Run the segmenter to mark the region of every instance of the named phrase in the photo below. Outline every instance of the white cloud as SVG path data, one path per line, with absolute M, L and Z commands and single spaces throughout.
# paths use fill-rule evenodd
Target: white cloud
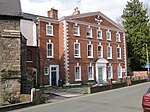
M 110 18 L 114 20 L 118 17 L 122 15 L 123 9 L 124 9 L 126 4 L 128 0 L 95 0 L 81 0 L 78 4 L 78 0 L 21 0 L 22 10 L 24 12 L 32 13 L 35 14 L 45 16 L 47 16 L 47 11 L 51 9 L 50 8 L 54 7 L 54 8 L 58 9 L 59 13 L 59 17 L 70 15 L 72 14 L 74 8 L 78 6 L 81 13 L 90 12 L 100 11 L 101 12 Z M 144 2 L 148 3 L 149 0 L 144 0 Z

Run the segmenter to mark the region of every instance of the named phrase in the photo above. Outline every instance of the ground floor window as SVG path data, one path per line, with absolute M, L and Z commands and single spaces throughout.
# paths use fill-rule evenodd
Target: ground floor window
M 81 81 L 81 66 L 75 66 L 75 81 Z
M 118 78 L 122 78 L 122 66 L 118 66 Z
M 93 66 L 89 66 L 88 69 L 88 80 L 94 80 L 94 70 Z

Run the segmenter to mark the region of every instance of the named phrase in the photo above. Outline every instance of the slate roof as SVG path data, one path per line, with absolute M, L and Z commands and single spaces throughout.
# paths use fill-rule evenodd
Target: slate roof
M 11 16 L 19 16 L 19 18 L 22 14 L 21 5 L 20 0 L 0 0 L 0 15 Z

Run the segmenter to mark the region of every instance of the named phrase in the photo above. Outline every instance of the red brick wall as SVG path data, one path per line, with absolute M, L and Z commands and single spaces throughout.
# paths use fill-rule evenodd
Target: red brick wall
M 59 63 L 59 51 L 58 53 L 59 49 L 59 37 L 58 32 L 59 32 L 58 28 L 59 30 L 59 25 L 51 22 L 52 21 L 48 21 L 52 24 L 50 25 L 53 25 L 53 35 L 55 36 L 47 36 L 46 33 L 46 24 L 48 24 L 48 22 L 40 21 L 39 22 L 39 41 L 40 57 L 40 72 L 41 80 L 41 84 L 45 84 L 48 85 L 49 83 L 49 75 L 46 75 L 45 77 L 44 72 L 44 67 L 49 67 L 51 65 L 58 65 Z M 47 58 L 46 55 L 47 57 L 46 51 L 46 47 L 47 41 L 48 43 L 50 39 L 53 44 L 54 52 L 54 58 Z
M 114 28 L 114 30 L 118 29 L 115 25 L 108 21 L 104 20 L 104 18 L 100 17 L 103 20 L 101 24 L 103 26 L 108 27 L 108 29 L 105 29 L 101 28 L 102 32 L 103 36 L 102 34 L 103 39 L 98 41 L 97 36 L 97 27 L 92 26 L 92 34 L 93 38 L 91 39 L 87 38 L 86 27 L 87 29 L 88 25 L 84 25 L 79 23 L 78 24 L 80 27 L 80 37 L 74 37 L 73 32 L 73 27 L 74 23 L 68 22 L 67 21 L 68 25 L 67 27 L 68 33 L 69 52 L 69 77 L 70 83 L 77 83 L 75 82 L 74 73 L 74 68 L 77 64 L 78 62 L 81 67 L 82 72 L 81 74 L 83 83 L 88 81 L 87 69 L 91 62 L 93 67 L 94 65 L 94 77 L 96 80 L 95 62 L 98 58 L 97 46 L 98 46 L 100 42 L 103 46 L 103 56 L 106 60 L 107 58 L 107 46 L 110 44 L 112 47 L 113 52 L 112 57 L 114 59 L 108 59 L 109 63 L 113 66 L 113 76 L 115 79 L 118 78 L 117 71 L 119 64 L 124 68 L 125 67 L 124 56 L 124 49 L 123 36 L 123 32 L 119 32 L 121 37 L 121 42 L 119 43 L 116 42 L 116 35 L 117 31 L 112 31 L 111 29 Z M 46 24 L 48 24 L 48 23 L 43 21 L 39 21 L 39 37 L 40 57 L 40 65 L 41 79 L 42 83 L 40 84 L 49 84 L 49 74 L 48 76 L 44 76 L 44 67 L 49 67 L 49 65 L 59 65 L 59 71 L 60 79 L 63 79 L 65 82 L 65 76 L 64 55 L 64 33 L 63 29 L 64 29 L 63 25 L 63 21 L 60 21 L 58 25 L 54 23 L 49 20 L 53 27 L 54 32 L 54 36 L 50 37 L 51 36 L 46 36 Z M 46 59 L 46 44 L 50 39 L 52 43 L 53 41 L 54 49 L 54 58 L 50 59 Z M 74 56 L 74 43 L 77 39 L 78 40 L 80 44 L 81 52 L 81 58 L 79 59 L 75 59 Z M 78 20 L 83 21 L 87 23 L 88 22 L 96 26 L 98 24 L 95 20 L 96 17 L 97 19 L 97 14 L 96 16 L 92 16 L 84 18 L 77 18 L 74 20 Z M 87 43 L 88 45 L 90 40 L 93 45 L 94 52 L 93 56 L 95 56 L 91 59 L 88 59 L 87 56 Z M 122 59 L 120 60 L 117 59 L 117 51 L 118 44 L 121 48 L 122 56 L 121 54 Z M 107 42 L 106 37 L 106 31 L 110 28 L 111 36 L 112 40 Z M 120 29 L 117 30 L 120 31 Z M 125 75 L 124 72 L 123 75 Z

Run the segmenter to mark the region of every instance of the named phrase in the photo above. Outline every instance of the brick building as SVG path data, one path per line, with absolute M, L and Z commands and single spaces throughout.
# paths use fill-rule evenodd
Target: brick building
M 127 65 L 126 50 L 126 46 L 125 33 L 123 28 L 117 24 L 100 12 L 92 12 L 80 14 L 80 11 L 76 7 L 72 16 L 66 16 L 58 19 L 58 11 L 52 8 L 48 13 L 48 17 L 37 17 L 38 23 L 38 46 L 40 50 L 40 81 L 41 85 L 48 85 L 52 86 L 54 85 L 58 85 L 61 80 L 67 85 L 72 84 L 89 83 L 107 83 L 107 79 L 121 79 L 126 77 Z

